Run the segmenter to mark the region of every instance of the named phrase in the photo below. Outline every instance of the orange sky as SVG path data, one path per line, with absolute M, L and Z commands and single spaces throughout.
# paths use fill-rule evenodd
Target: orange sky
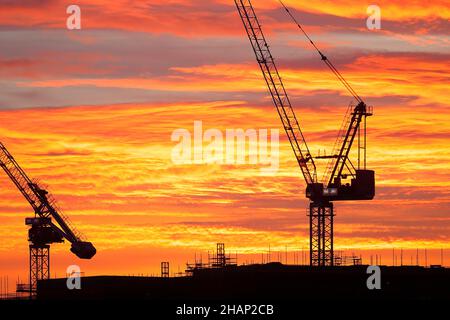
M 241 261 L 257 259 L 271 245 L 272 250 L 299 250 L 308 247 L 308 230 L 303 180 L 269 97 L 232 1 L 210 1 L 204 6 L 197 1 L 177 0 L 159 4 L 155 0 L 129 6 L 128 1 L 79 1 L 82 11 L 82 31 L 65 31 L 65 1 L 27 1 L 26 5 L 0 4 L 0 138 L 30 176 L 46 184 L 74 223 L 97 247 L 98 255 L 91 261 L 79 261 L 69 252 L 67 244 L 52 246 L 52 273 L 62 275 L 67 264 L 77 263 L 88 274 L 118 274 L 157 273 L 162 260 L 171 260 L 174 272 L 196 253 L 206 254 L 218 242 L 224 242 L 231 251 L 247 254 Z M 376 170 L 377 196 L 373 201 L 360 203 L 343 202 L 337 204 L 335 243 L 338 249 L 364 254 L 367 260 L 373 250 L 382 250 L 386 262 L 391 261 L 391 247 L 409 249 L 405 261 L 419 248 L 428 248 L 431 263 L 440 263 L 439 248 L 446 248 L 446 263 L 450 264 L 450 165 L 449 33 L 449 8 L 445 1 L 434 1 L 426 5 L 418 1 L 382 1 L 383 27 L 377 32 L 365 30 L 366 4 L 356 1 L 322 1 L 320 6 L 304 1 L 285 1 L 296 8 L 295 13 L 360 95 L 375 108 L 375 116 L 369 119 L 369 168 Z M 254 5 L 262 22 L 312 153 L 331 148 L 350 99 L 280 9 L 276 2 L 254 0 Z M 205 128 L 280 129 L 280 170 L 273 175 L 262 175 L 258 165 L 175 165 L 171 160 L 171 133 L 180 127 L 192 131 L 195 120 L 202 120 Z M 25 278 L 27 267 L 27 245 L 24 218 L 32 214 L 30 207 L 4 174 L 0 174 L 0 274 Z

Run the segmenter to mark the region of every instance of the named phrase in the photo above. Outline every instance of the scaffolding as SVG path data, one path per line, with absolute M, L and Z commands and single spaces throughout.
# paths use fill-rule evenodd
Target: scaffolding
M 233 256 L 228 254 L 226 254 L 225 245 L 224 243 L 216 243 L 216 252 L 211 255 L 208 251 L 208 261 L 204 263 L 201 256 L 199 260 L 195 256 L 195 263 L 186 263 L 186 272 L 185 270 L 186 275 L 191 276 L 196 270 L 207 269 L 218 269 L 227 267 L 232 266 L 237 266 L 237 254 Z
M 168 278 L 169 276 L 169 262 L 161 262 L 161 277 L 164 278 Z
M 335 256 L 334 257 L 334 265 L 337 266 L 349 266 L 362 265 L 362 258 L 361 256 L 351 255 L 345 255 L 341 252 L 336 252 Z

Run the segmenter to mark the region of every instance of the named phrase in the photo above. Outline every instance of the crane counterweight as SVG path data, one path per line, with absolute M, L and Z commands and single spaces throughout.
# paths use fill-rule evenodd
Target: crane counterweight
M 96 254 L 96 250 L 92 243 L 83 241 L 80 241 L 72 243 L 71 248 L 70 250 L 78 257 L 81 259 L 90 259 Z

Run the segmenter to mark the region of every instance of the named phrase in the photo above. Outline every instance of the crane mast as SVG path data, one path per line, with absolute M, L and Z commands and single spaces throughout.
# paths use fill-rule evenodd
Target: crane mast
M 364 169 L 360 169 L 360 151 L 366 148 L 366 130 L 365 121 L 366 117 L 372 115 L 371 111 L 335 67 L 317 47 L 309 37 L 284 4 L 280 2 L 320 55 L 321 58 L 342 83 L 358 103 L 347 115 L 344 125 L 345 129 L 339 141 L 338 153 L 330 156 L 314 157 L 332 159 L 329 171 L 329 182 L 317 182 L 316 166 L 307 145 L 266 40 L 250 0 L 234 0 L 266 83 L 301 170 L 306 182 L 306 197 L 310 199 L 309 209 L 310 237 L 310 264 L 318 266 L 334 265 L 333 232 L 334 209 L 332 201 L 343 200 L 369 200 L 374 197 L 375 189 L 374 171 L 365 169 L 366 162 L 364 158 Z M 358 138 L 358 168 L 355 168 L 349 159 L 349 154 L 356 135 Z M 360 124 L 364 118 L 364 138 L 362 147 L 359 140 L 361 128 Z M 349 174 L 343 174 L 344 167 L 348 169 Z M 350 175 L 351 182 L 343 183 Z
M 36 290 L 37 281 L 43 279 L 48 279 L 50 275 L 50 243 L 56 243 L 63 242 L 65 239 L 71 243 L 71 251 L 81 259 L 90 259 L 95 255 L 96 250 L 92 243 L 83 240 L 81 234 L 72 226 L 68 220 L 57 207 L 54 198 L 36 182 L 31 180 L 3 144 L 0 141 L 0 166 L 5 172 L 34 210 L 34 217 L 26 218 L 25 223 L 30 227 L 28 235 L 30 254 L 30 293 Z

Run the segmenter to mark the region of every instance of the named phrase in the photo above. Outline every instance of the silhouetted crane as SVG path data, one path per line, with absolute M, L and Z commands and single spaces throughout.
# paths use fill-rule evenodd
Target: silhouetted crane
M 92 243 L 82 240 L 82 235 L 72 226 L 68 220 L 57 207 L 54 198 L 44 189 L 30 179 L 16 161 L 3 144 L 0 141 L 0 165 L 28 202 L 33 208 L 35 215 L 25 219 L 25 224 L 29 226 L 28 239 L 30 243 L 29 248 L 30 257 L 29 255 L 30 270 L 29 268 L 30 293 L 36 292 L 37 280 L 48 279 L 50 275 L 50 244 L 64 242 L 64 238 L 71 243 L 71 251 L 77 256 L 82 259 L 90 259 L 96 254 L 96 250 Z
M 371 111 L 334 66 L 318 48 L 295 19 L 287 7 L 280 1 L 287 12 L 317 51 L 324 62 L 338 78 L 357 101 L 356 106 L 350 105 L 340 132 L 332 155 L 315 157 L 321 159 L 330 159 L 323 182 L 318 182 L 315 161 L 310 152 L 273 58 L 250 0 L 234 0 L 266 83 L 303 175 L 307 185 L 306 190 L 306 197 L 310 199 L 309 211 L 310 231 L 310 264 L 319 266 L 334 265 L 333 244 L 333 201 L 344 200 L 368 200 L 373 199 L 375 192 L 375 182 L 374 171 L 366 169 L 366 117 L 372 115 Z M 356 136 L 358 140 L 358 163 L 356 168 L 349 158 L 350 151 Z M 363 162 L 361 166 L 361 151 L 363 151 Z M 363 132 L 361 137 L 361 123 L 363 123 Z

